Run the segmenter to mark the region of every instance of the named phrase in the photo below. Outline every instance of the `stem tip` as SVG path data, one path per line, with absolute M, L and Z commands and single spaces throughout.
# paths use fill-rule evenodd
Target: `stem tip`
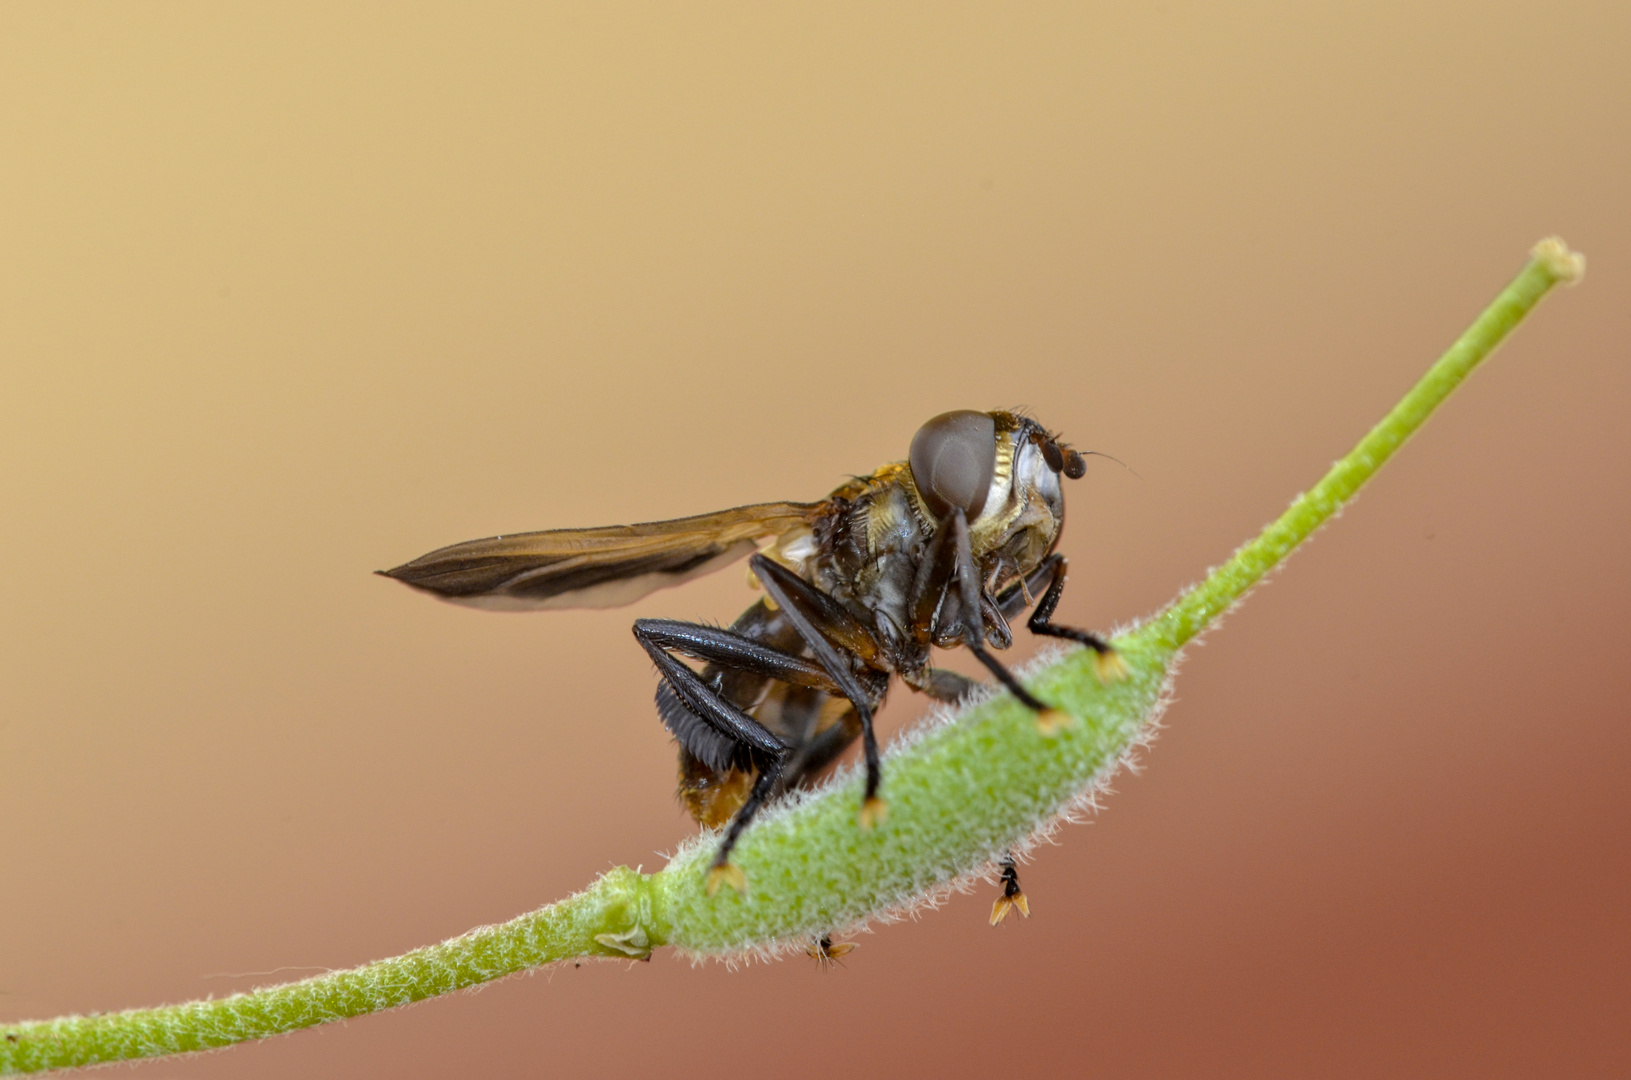
M 1571 251 L 1560 237 L 1552 236 L 1539 241 L 1532 250 L 1532 256 L 1546 266 L 1556 280 L 1566 284 L 1574 284 L 1583 278 L 1586 263 L 1584 255 Z

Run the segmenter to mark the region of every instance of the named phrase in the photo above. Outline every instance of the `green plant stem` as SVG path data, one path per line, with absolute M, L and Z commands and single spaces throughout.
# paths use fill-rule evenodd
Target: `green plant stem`
M 617 944 L 651 919 L 649 879 L 625 867 L 608 872 L 586 891 L 499 925 L 478 928 L 448 941 L 360 967 L 219 999 L 111 1014 L 69 1017 L 0 1027 L 0 1076 L 199 1051 L 409 1004 L 565 958 L 585 956 L 628 956 L 628 949 Z
M 1174 647 L 1182 647 L 1243 595 L 1294 548 L 1331 518 L 1414 432 L 1484 358 L 1488 356 L 1555 284 L 1576 282 L 1584 273 L 1584 259 L 1554 237 L 1537 243 L 1529 263 L 1388 414 L 1309 491 L 1297 497 L 1288 509 L 1255 539 L 1238 549 L 1227 563 L 1213 571 L 1200 585 L 1185 592 L 1149 623 L 1147 630 Z
M 1121 761 L 1147 737 L 1165 699 L 1171 663 L 1180 650 L 1340 508 L 1555 283 L 1578 279 L 1584 263 L 1555 239 L 1539 244 L 1531 262 L 1393 410 L 1315 486 L 1230 560 L 1116 644 L 1128 670 L 1125 677 L 1102 684 L 1087 650 L 1070 651 L 1030 674 L 1031 689 L 1074 719 L 1056 734 L 1040 731 L 1034 717 L 1006 695 L 996 696 L 898 742 L 884 764 L 888 820 L 870 831 L 858 828 L 859 776 L 847 772 L 813 795 L 782 801 L 746 834 L 735 858 L 750 882 L 746 894 L 705 895 L 702 876 L 718 838 L 710 833 L 685 845 L 663 870 L 647 877 L 623 867 L 606 874 L 583 892 L 514 920 L 363 967 L 224 998 L 122 1013 L 0 1025 L 0 1076 L 209 1049 L 404 1005 L 542 965 L 580 957 L 644 957 L 666 943 L 705 957 L 768 954 L 908 908 L 983 871 L 1002 853 L 1023 848 L 1074 806 L 1090 800 Z

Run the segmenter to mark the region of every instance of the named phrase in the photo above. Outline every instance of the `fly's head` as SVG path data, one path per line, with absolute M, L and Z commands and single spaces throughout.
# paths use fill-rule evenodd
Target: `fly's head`
M 1076 479 L 1086 472 L 1082 456 L 1030 418 L 1006 412 L 960 410 L 936 416 L 921 427 L 912 441 L 909 463 L 915 501 L 926 518 L 942 523 L 956 507 L 962 509 L 969 522 L 971 546 L 977 560 L 998 553 L 1010 572 L 1025 573 L 1051 551 L 1063 524 L 1064 506 L 1061 476 Z

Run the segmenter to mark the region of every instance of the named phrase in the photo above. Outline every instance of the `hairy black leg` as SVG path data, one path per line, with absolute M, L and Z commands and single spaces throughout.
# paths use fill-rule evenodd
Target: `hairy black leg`
M 999 864 L 1001 869 L 1000 880 L 1003 890 L 1002 894 L 994 903 L 990 918 L 990 925 L 995 926 L 1002 922 L 1010 910 L 1017 909 L 1023 917 L 1029 917 L 1028 900 L 1019 885 L 1016 864 L 1012 853 L 1007 853 Z
M 666 651 L 674 651 L 726 669 L 749 672 L 794 685 L 814 688 L 831 693 L 839 693 L 837 684 L 820 666 L 801 657 L 797 657 L 728 630 L 675 620 L 642 619 L 635 622 L 634 633 L 643 643 L 651 643 Z
M 707 876 L 707 891 L 711 896 L 723 881 L 741 892 L 746 884 L 740 870 L 729 863 L 729 856 L 744 830 L 776 787 L 791 750 L 786 743 L 708 685 L 694 670 L 668 653 L 670 648 L 703 651 L 699 657 L 724 667 L 734 660 L 750 670 L 770 668 L 795 677 L 817 676 L 800 660 L 728 632 L 664 620 L 638 620 L 634 627 L 635 635 L 688 712 L 702 721 L 698 727 L 671 728 L 686 750 L 719 772 L 736 765 L 757 769 L 757 777 L 747 799 L 731 821 Z
M 836 602 L 786 568 L 761 555 L 753 555 L 749 563 L 768 594 L 777 604 L 816 658 L 855 708 L 860 722 L 866 773 L 865 793 L 861 820 L 864 828 L 873 824 L 883 812 L 883 805 L 877 796 L 881 772 L 870 699 L 829 637 L 865 632 L 846 612 L 829 610 L 837 607 Z M 816 627 L 810 616 L 811 609 L 817 612 L 828 633 Z
M 780 760 L 789 749 L 777 736 L 722 696 L 691 668 L 674 657 L 650 633 L 644 619 L 634 624 L 634 634 L 674 691 L 691 713 L 701 720 L 706 730 L 674 733 L 689 750 L 711 767 L 721 771 L 737 762 L 759 766 L 770 760 Z
M 807 638 L 800 626 L 809 627 L 835 657 L 838 650 L 845 650 L 869 662 L 880 654 L 880 645 L 874 633 L 829 594 L 805 580 L 789 569 L 761 555 L 750 557 L 750 566 L 762 585 L 769 578 L 775 581 L 780 591 L 790 597 L 797 606 L 790 610 L 777 599 L 776 593 L 767 588 L 771 600 L 788 620 L 803 643 L 819 654 L 819 648 Z M 838 667 L 847 676 L 852 668 L 841 662 Z M 833 671 L 835 680 L 844 677 Z
M 983 591 L 972 555 L 966 518 L 961 508 L 953 511 L 951 526 L 956 560 L 956 578 L 959 591 L 959 618 L 962 624 L 963 643 L 1021 703 L 1039 713 L 1047 713 L 1049 708 L 1024 689 L 1010 671 L 986 649 L 984 643 L 981 598 Z

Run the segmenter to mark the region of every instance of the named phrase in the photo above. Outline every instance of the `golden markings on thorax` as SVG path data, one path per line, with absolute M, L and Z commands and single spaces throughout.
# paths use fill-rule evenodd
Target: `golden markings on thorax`
M 884 545 L 885 540 L 907 523 L 903 518 L 903 511 L 908 512 L 905 500 L 891 497 L 886 489 L 881 489 L 874 495 L 867 517 L 867 548 L 869 553 L 876 555 Z

